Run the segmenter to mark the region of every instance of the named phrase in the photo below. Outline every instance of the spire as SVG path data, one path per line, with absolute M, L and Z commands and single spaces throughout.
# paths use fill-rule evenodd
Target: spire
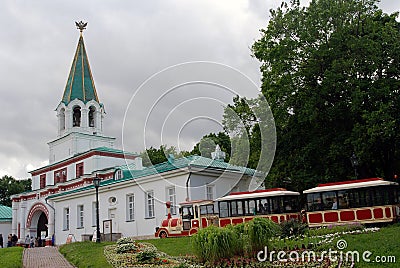
M 80 36 L 75 54 L 70 71 L 66 86 L 64 92 L 62 100 L 64 104 L 68 105 L 68 103 L 75 99 L 79 99 L 85 103 L 91 100 L 94 100 L 99 103 L 99 102 L 95 86 L 90 67 L 85 47 L 82 33 L 85 28 L 86 30 L 87 23 L 81 22 L 75 22 L 77 27 L 80 31 Z

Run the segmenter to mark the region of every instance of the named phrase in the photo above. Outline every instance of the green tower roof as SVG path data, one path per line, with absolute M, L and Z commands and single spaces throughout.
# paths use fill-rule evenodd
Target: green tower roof
M 99 102 L 95 86 L 90 67 L 86 51 L 82 34 L 82 30 L 78 43 L 76 51 L 72 64 L 71 68 L 67 82 L 62 99 L 62 102 L 67 105 L 75 99 L 79 99 L 85 103 L 91 100 L 94 100 L 99 103 Z

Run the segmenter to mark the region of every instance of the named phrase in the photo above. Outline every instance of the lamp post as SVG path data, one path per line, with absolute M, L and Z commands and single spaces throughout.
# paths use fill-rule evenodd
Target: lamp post
M 96 243 L 100 243 L 100 236 L 99 219 L 99 208 L 98 191 L 98 187 L 99 189 L 101 179 L 96 176 L 93 181 L 94 186 L 96 190 Z
M 354 152 L 353 152 L 352 156 L 350 158 L 351 164 L 354 169 L 356 179 L 358 179 L 358 177 L 357 166 L 359 165 L 359 161 L 357 156 L 356 156 Z

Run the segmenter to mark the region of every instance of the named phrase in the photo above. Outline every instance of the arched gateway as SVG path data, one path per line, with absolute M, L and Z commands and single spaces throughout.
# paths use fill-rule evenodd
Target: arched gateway
M 27 235 L 37 238 L 41 238 L 43 241 L 42 245 L 44 246 L 45 244 L 45 239 L 48 235 L 48 227 L 47 227 L 49 216 L 49 212 L 45 204 L 44 204 L 40 202 L 33 204 L 28 214 L 26 225 Z

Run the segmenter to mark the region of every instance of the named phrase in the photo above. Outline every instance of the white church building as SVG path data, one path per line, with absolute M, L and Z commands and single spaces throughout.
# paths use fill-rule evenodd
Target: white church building
M 49 164 L 30 172 L 32 179 L 32 190 L 12 196 L 12 233 L 17 235 L 22 244 L 27 235 L 44 239 L 47 245 L 58 245 L 73 241 L 80 241 L 88 239 L 96 233 L 96 193 L 93 181 L 96 177 L 101 179 L 99 190 L 99 213 L 100 231 L 104 234 L 111 233 L 123 236 L 142 236 L 153 235 L 157 226 L 167 217 L 166 202 L 170 201 L 172 205 L 171 213 L 177 215 L 179 203 L 188 200 L 216 199 L 225 195 L 232 191 L 247 191 L 252 180 L 263 178 L 261 174 L 252 169 L 230 165 L 224 161 L 224 153 L 217 149 L 212 159 L 199 156 L 192 156 L 175 159 L 170 156 L 166 162 L 149 167 L 143 167 L 141 159 L 138 154 L 127 152 L 114 148 L 115 138 L 104 135 L 103 119 L 105 115 L 104 106 L 99 100 L 89 64 L 82 33 L 86 25 L 81 22 L 76 24 L 81 32 L 66 85 L 60 102 L 57 107 L 57 137 L 49 143 Z

